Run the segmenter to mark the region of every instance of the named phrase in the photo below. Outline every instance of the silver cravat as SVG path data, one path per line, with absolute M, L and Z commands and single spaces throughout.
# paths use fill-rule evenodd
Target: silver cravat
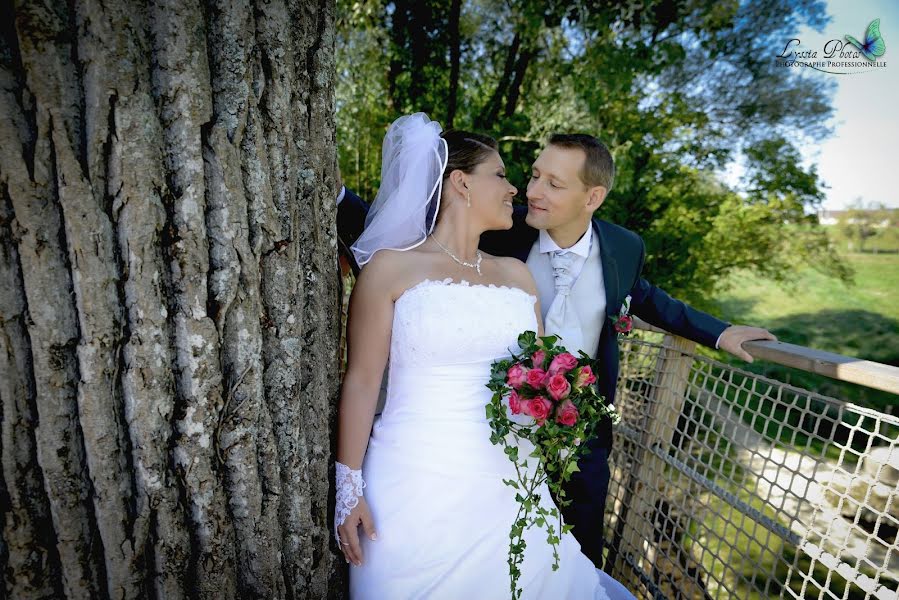
M 570 298 L 571 289 L 575 282 L 573 268 L 578 256 L 572 252 L 552 251 L 550 261 L 553 271 L 555 290 L 555 296 L 546 315 L 545 324 L 545 331 L 547 335 L 557 335 L 562 338 L 559 343 L 575 356 L 579 350 L 583 350 L 583 338 L 580 321 L 574 305 Z

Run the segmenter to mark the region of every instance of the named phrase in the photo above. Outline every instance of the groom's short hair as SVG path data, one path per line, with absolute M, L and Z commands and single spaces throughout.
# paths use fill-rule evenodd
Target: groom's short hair
M 607 147 L 599 140 L 593 136 L 586 134 L 553 134 L 549 139 L 549 144 L 560 148 L 579 149 L 585 153 L 585 161 L 580 173 L 580 178 L 588 187 L 601 186 L 605 187 L 607 191 L 610 191 L 614 182 L 615 168 L 613 157 Z

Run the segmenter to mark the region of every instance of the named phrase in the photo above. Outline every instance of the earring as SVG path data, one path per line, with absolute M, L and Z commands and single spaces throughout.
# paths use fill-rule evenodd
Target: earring
M 470 190 L 467 190 L 467 207 L 470 208 L 471 206 L 471 199 Z

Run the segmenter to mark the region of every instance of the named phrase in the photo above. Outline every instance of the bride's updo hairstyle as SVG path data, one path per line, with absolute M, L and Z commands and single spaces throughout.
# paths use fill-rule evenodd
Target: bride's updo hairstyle
M 442 196 L 437 217 L 438 222 L 446 205 L 445 194 L 448 188 L 446 180 L 453 171 L 459 170 L 467 174 L 472 173 L 477 166 L 486 160 L 493 153 L 498 151 L 498 143 L 492 137 L 462 130 L 447 130 L 440 133 L 447 145 L 447 162 L 443 174 Z M 428 212 L 427 221 L 428 223 L 433 215 L 433 207 L 437 204 L 432 197 L 431 207 Z
M 479 164 L 483 162 L 493 153 L 498 151 L 498 144 L 494 138 L 485 135 L 459 130 L 446 130 L 439 135 L 447 142 L 448 156 L 446 167 L 443 173 L 444 181 L 455 170 L 460 170 L 469 175 Z

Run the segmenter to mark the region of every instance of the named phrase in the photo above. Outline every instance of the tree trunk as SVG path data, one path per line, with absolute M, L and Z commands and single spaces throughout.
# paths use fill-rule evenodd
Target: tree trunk
M 475 126 L 480 129 L 489 129 L 495 122 L 498 116 L 502 104 L 502 100 L 506 95 L 515 73 L 514 69 L 521 45 L 521 36 L 519 32 L 516 32 L 512 42 L 508 49 L 502 73 L 497 83 L 494 91 L 486 105 L 482 109 L 475 121 Z
M 409 11 L 409 0 L 397 0 L 394 4 L 394 10 L 390 20 L 390 57 L 387 78 L 387 102 L 389 112 L 403 111 L 403 100 L 398 81 L 406 66 L 407 62 L 406 58 L 408 33 Z
M 50 0 L 12 4 L 0 1 L 0 322 L 0 475 L 2 596 L 13 598 L 343 598 L 347 572 L 329 533 L 332 510 L 329 493 L 337 393 L 339 300 L 335 249 L 334 6 L 331 0 L 218 1 Z
M 513 79 L 509 86 L 506 96 L 506 103 L 503 115 L 506 118 L 510 118 L 515 112 L 517 107 L 521 89 L 527 69 L 536 52 L 527 47 L 523 48 L 516 61 Z
M 457 108 L 458 96 L 458 88 L 460 72 L 461 47 L 460 24 L 461 0 L 451 0 L 448 31 L 448 39 L 450 46 L 450 65 L 449 84 L 447 104 L 447 129 L 453 128 Z

